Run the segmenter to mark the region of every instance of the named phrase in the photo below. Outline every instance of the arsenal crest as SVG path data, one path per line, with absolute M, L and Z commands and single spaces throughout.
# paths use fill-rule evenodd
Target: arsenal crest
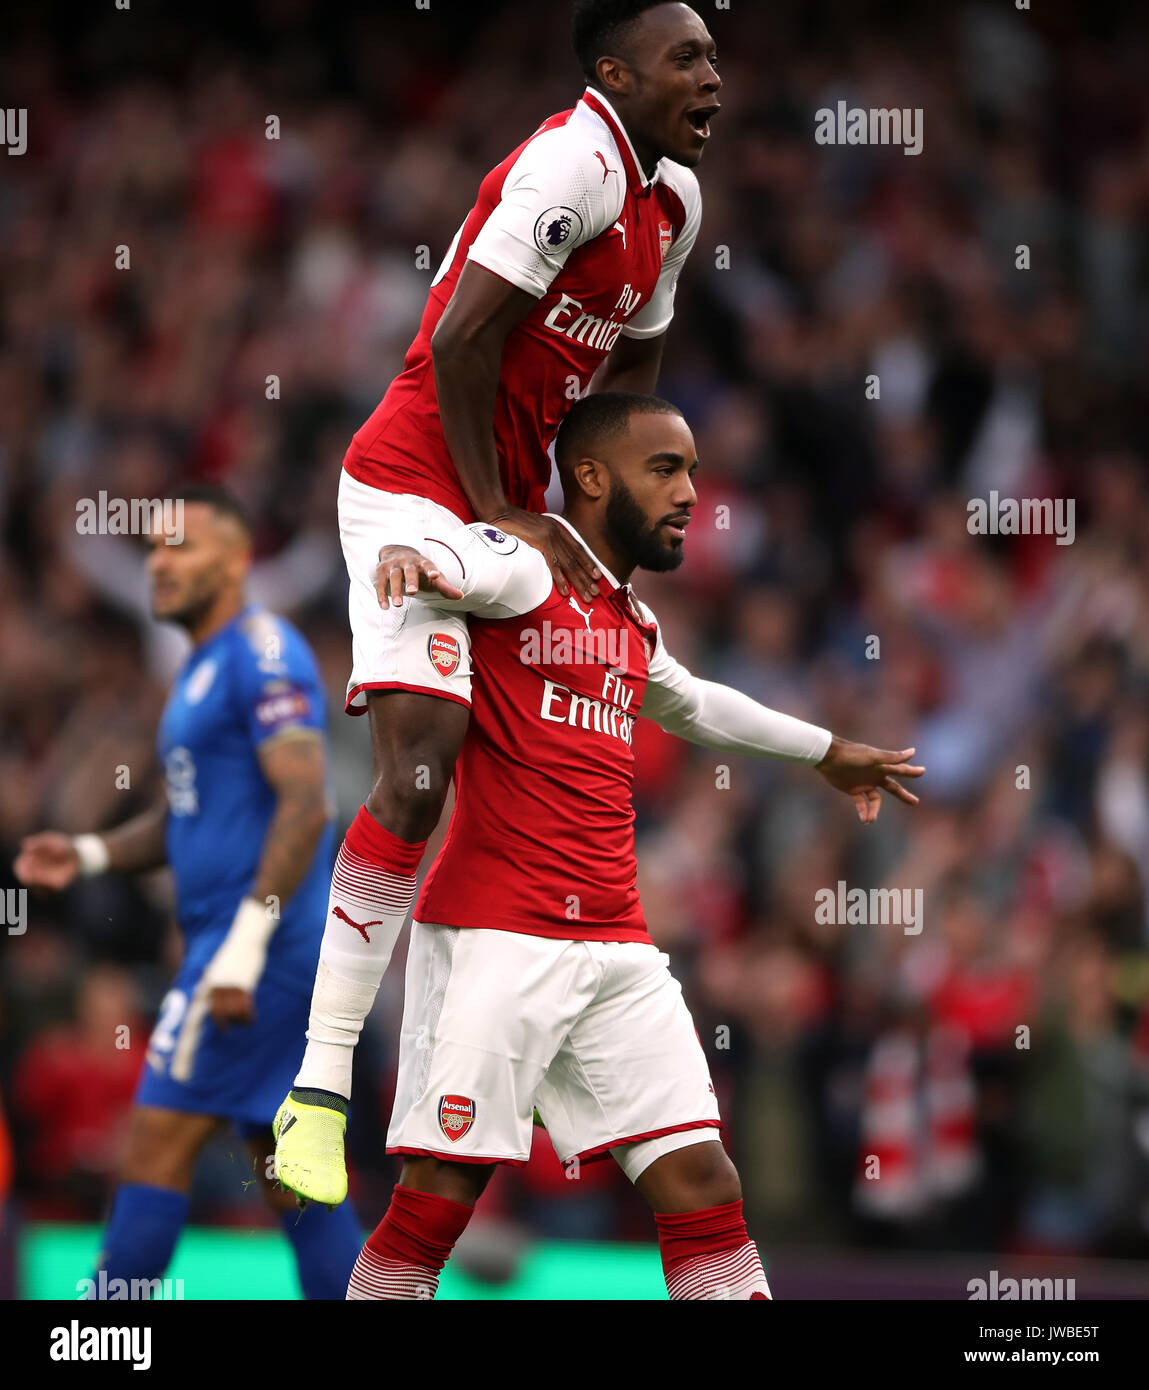
M 461 650 L 457 639 L 447 634 L 435 633 L 430 636 L 428 643 L 429 659 L 443 677 L 451 675 L 458 667 L 461 657 Z
M 456 1142 L 468 1132 L 474 1122 L 475 1114 L 475 1102 L 469 1098 L 457 1095 L 445 1095 L 440 1098 L 439 1111 L 439 1124 L 446 1138 L 452 1142 Z
M 667 221 L 661 221 L 659 224 L 659 241 L 660 257 L 664 259 L 672 243 L 673 237 L 673 231 L 671 223 Z

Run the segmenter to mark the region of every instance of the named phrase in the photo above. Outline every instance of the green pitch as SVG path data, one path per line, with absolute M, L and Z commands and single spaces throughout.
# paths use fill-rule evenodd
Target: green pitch
M 508 1283 L 491 1287 L 447 1266 L 442 1277 L 438 1297 L 451 1300 L 501 1299 L 506 1300 L 666 1300 L 658 1247 L 597 1243 L 542 1241 L 524 1254 L 516 1277 Z M 225 1230 L 190 1226 L 179 1241 L 167 1279 L 182 1280 L 185 1300 L 286 1300 L 301 1298 L 290 1248 L 279 1232 Z M 42 1224 L 25 1226 L 20 1235 L 20 1296 L 25 1299 L 77 1299 L 77 1281 L 90 1275 L 102 1232 L 100 1227 Z

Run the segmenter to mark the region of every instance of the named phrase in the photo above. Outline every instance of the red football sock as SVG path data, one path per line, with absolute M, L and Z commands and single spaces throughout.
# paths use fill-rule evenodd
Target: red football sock
M 339 976 L 377 987 L 415 896 L 416 873 L 427 842 L 407 843 L 376 822 L 364 805 L 350 825 L 335 862 L 321 960 Z
M 395 1187 L 387 1213 L 365 1244 L 351 1274 L 347 1292 L 347 1300 L 414 1300 L 435 1298 L 440 1273 L 454 1245 L 472 1217 L 473 1207 L 399 1185 Z
M 344 839 L 334 877 L 342 881 L 345 893 L 354 905 L 378 906 L 403 918 L 409 910 L 415 875 L 427 842 L 410 843 L 402 840 L 375 820 L 365 806 L 361 806 Z
M 655 1214 L 665 1279 L 670 1300 L 743 1300 L 772 1298 L 755 1244 L 749 1239 L 740 1200 L 682 1214 Z

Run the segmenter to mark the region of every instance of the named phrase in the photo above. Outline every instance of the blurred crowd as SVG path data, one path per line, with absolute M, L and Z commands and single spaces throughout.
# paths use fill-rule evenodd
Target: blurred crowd
M 672 956 L 712 1066 L 759 1241 L 1149 1256 L 1149 399 L 1145 233 L 1149 203 L 1149 30 L 1135 5 L 890 8 L 840 0 L 706 9 L 726 87 L 702 168 L 703 232 L 680 283 L 660 391 L 684 408 L 700 446 L 699 505 L 680 572 L 637 580 L 679 660 L 768 704 L 887 748 L 913 747 L 928 769 L 917 810 L 888 801 L 872 828 L 810 771 L 693 750 L 641 721 L 637 742 L 640 883 L 653 936 Z M 161 497 L 189 478 L 225 482 L 257 519 L 256 597 L 295 620 L 315 647 L 328 684 L 339 817 L 347 825 L 369 785 L 367 731 L 340 713 L 350 654 L 334 499 L 343 450 L 402 362 L 432 276 L 485 171 L 582 89 L 562 12 L 517 4 L 322 6 L 318 0 L 260 0 L 252 5 L 89 15 L 64 37 L 29 6 L 0 59 L 5 104 L 28 109 L 28 153 L 0 159 L 0 890 L 21 836 L 48 826 L 78 833 L 119 823 L 157 794 L 152 734 L 183 640 L 151 623 L 135 541 L 76 534 L 77 497 Z M 16 1158 L 13 1193 L 28 1216 L 100 1217 L 148 1028 L 179 954 L 165 874 L 138 881 L 89 880 L 57 900 L 38 899 L 0 957 L 0 1095 Z M 563 1172 L 540 1131 L 535 1162 L 495 1183 L 491 1207 L 551 1235 L 649 1237 L 644 1208 L 610 1163 Z M 359 1052 L 351 1157 L 364 1221 L 377 1220 L 396 1172 L 382 1151 L 401 1004 L 401 960 L 393 965 Z M 837 103 L 923 109 L 924 151 L 815 144 L 815 111 Z M 1073 541 L 970 534 L 966 506 L 990 494 L 1074 499 Z M 838 886 L 922 890 L 922 929 L 818 921 L 816 893 Z M 226 1143 L 203 1168 L 193 1216 L 216 1221 L 261 1219 Z

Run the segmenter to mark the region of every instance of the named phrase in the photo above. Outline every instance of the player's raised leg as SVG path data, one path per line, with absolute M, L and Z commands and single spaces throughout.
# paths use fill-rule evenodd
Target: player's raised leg
M 419 497 L 382 493 L 344 474 L 339 487 L 340 536 L 348 571 L 353 660 L 347 695 L 348 713 L 368 713 L 373 749 L 373 783 L 339 850 L 333 873 L 302 1065 L 274 1125 L 279 1180 L 303 1199 L 337 1205 L 348 1192 L 343 1143 L 351 1088 L 353 1051 L 414 898 L 417 871 L 428 838 L 438 824 L 467 724 L 470 701 L 469 637 L 465 614 L 439 614 L 423 605 L 381 607 L 374 583 L 380 547 L 453 530 L 459 521 L 446 509 Z
M 416 892 L 416 872 L 427 842 L 439 819 L 467 723 L 468 705 L 428 695 L 396 690 L 369 696 L 374 765 L 373 789 L 352 824 L 337 856 L 314 990 L 304 1059 L 292 1090 L 275 1121 L 279 1181 L 304 1199 L 336 1206 L 347 1194 L 344 1148 L 347 1102 L 350 1098 L 353 1051 Z

